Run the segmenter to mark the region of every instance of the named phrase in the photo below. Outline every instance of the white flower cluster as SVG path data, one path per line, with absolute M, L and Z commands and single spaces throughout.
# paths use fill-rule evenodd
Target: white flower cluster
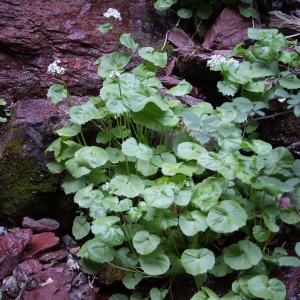
M 120 14 L 118 10 L 111 8 L 110 8 L 107 10 L 108 11 L 103 14 L 106 18 L 113 17 L 120 20 L 121 21 L 122 19 Z
M 190 187 L 191 186 L 189 182 L 190 181 L 184 181 L 184 183 L 186 187 Z
M 112 71 L 109 75 L 110 78 L 115 78 L 120 76 L 120 73 L 117 71 Z
M 66 70 L 66 68 L 63 68 L 59 66 L 60 60 L 56 60 L 48 66 L 48 72 L 51 72 L 53 74 L 64 74 L 64 73 Z
M 108 190 L 110 187 L 110 183 L 108 182 L 106 182 L 105 185 L 104 185 L 101 187 L 105 190 Z
M 228 59 L 225 57 L 221 55 L 213 55 L 210 60 L 207 61 L 207 66 L 212 67 L 210 68 L 216 67 L 223 66 L 223 68 L 228 68 L 232 66 L 237 66 L 239 65 L 239 61 L 232 58 Z

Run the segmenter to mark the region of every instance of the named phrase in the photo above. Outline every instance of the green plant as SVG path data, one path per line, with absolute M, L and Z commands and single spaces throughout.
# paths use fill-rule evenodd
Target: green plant
M 252 5 L 253 0 L 200 0 L 202 1 L 194 0 L 159 0 L 154 3 L 154 7 L 158 10 L 168 10 L 174 7 L 179 8 L 176 12 L 178 17 L 186 19 L 197 16 L 201 19 L 208 19 L 212 14 L 214 9 L 218 9 L 224 4 L 231 4 L 237 2 L 239 3 L 239 11 L 243 16 L 248 17 L 256 18 L 256 12 Z
M 6 104 L 7 104 L 5 100 L 4 99 L 0 99 L 0 106 L 3 106 L 4 107 L 1 112 L 1 115 L 5 116 L 3 117 L 0 116 L 0 123 L 3 123 L 7 121 L 7 117 L 10 117 L 10 112 L 8 108 L 6 108 Z
M 232 57 L 230 60 L 220 56 L 214 56 L 208 63 L 211 69 L 222 73 L 224 79 L 217 84 L 219 91 L 224 95 L 234 97 L 239 91 L 241 97 L 248 99 L 244 106 L 241 101 L 235 100 L 240 110 L 245 109 L 249 109 L 248 105 L 258 104 L 261 108 L 268 107 L 268 101 L 277 98 L 279 102 L 287 104 L 287 109 L 293 109 L 294 114 L 298 117 L 300 116 L 300 97 L 298 91 L 300 87 L 300 80 L 297 76 L 299 75 L 300 57 L 300 48 L 297 44 L 297 41 L 288 41 L 283 34 L 279 33 L 277 29 L 266 29 L 248 28 L 248 37 L 256 41 L 250 49 L 246 50 L 242 48 L 243 43 L 238 44 L 233 50 L 230 56 L 239 54 L 243 57 L 243 61 L 239 63 L 232 63 Z M 259 114 L 264 115 L 261 111 Z
M 298 208 L 300 201 L 300 160 L 295 160 L 289 151 L 282 147 L 272 149 L 271 145 L 259 140 L 246 138 L 247 127 L 240 126 L 259 111 L 262 107 L 246 99 L 235 101 L 247 103 L 247 109 L 240 109 L 234 100 L 215 109 L 208 103 L 202 102 L 192 106 L 179 106 L 180 101 L 170 100 L 159 93 L 160 83 L 155 75 L 158 67 L 166 67 L 166 54 L 156 52 L 150 47 L 140 48 L 137 53 L 145 60 L 130 72 L 125 71 L 131 57 L 129 51 L 136 52 L 138 46 L 129 34 L 117 35 L 118 42 L 117 51 L 97 59 L 98 73 L 104 80 L 99 97 L 91 97 L 88 102 L 70 108 L 70 124 L 54 132 L 60 136 L 45 150 L 54 152 L 55 160 L 47 165 L 52 173 L 68 172 L 62 186 L 67 194 L 75 193 L 74 200 L 88 215 L 82 214 L 74 219 L 74 236 L 79 239 L 91 232 L 95 235 L 83 245 L 78 253 L 83 271 L 94 273 L 100 270 L 104 263 L 127 272 L 122 281 L 128 289 L 133 289 L 144 278 L 162 278 L 187 273 L 194 277 L 196 283 L 201 289 L 191 299 L 220 299 L 213 291 L 202 285 L 209 272 L 218 278 L 237 270 L 239 275 L 232 285 L 232 291 L 221 298 L 225 300 L 262 298 L 274 300 L 283 300 L 285 296 L 285 286 L 281 281 L 267 277 L 272 266 L 285 265 L 300 265 L 299 258 L 289 256 L 283 247 L 271 248 L 269 243 L 279 231 L 283 223 L 296 226 L 300 222 Z M 190 92 L 192 86 L 184 80 L 179 85 L 169 90 L 169 94 L 182 96 Z M 163 299 L 168 292 L 168 288 L 151 288 L 149 297 L 153 300 Z M 81 130 L 87 123 L 98 131 L 92 141 L 86 141 Z M 289 208 L 282 210 L 281 203 L 285 197 L 291 202 Z M 65 92 L 55 96 L 54 104 L 60 101 L 69 93 Z M 129 299 L 124 294 L 114 294 L 110 299 Z M 134 292 L 130 299 L 142 299 L 141 292 Z M 245 238 L 233 240 L 237 231 L 242 232 Z M 106 32 L 103 28 L 115 29 L 115 25 L 100 26 L 100 32 Z M 221 237 L 228 240 L 224 247 L 219 241 Z M 121 44 L 127 48 L 126 52 L 118 51 Z M 298 256 L 300 246 L 298 242 L 296 249 Z M 109 16 L 116 18 L 117 14 Z

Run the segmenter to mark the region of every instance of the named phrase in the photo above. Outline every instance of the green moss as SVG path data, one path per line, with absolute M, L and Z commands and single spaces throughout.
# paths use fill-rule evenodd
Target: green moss
M 18 211 L 25 213 L 23 209 L 29 208 L 34 209 L 40 207 L 39 202 L 42 196 L 41 194 L 56 192 L 56 187 L 60 180 L 59 176 L 53 176 L 46 173 L 43 173 L 33 161 L 27 157 L 22 157 L 22 148 L 19 139 L 12 139 L 6 143 L 3 153 L 3 157 L 0 163 L 0 214 L 4 216 L 13 216 Z M 34 211 L 30 211 L 26 213 L 34 213 Z M 13 128 L 13 131 L 18 130 Z
M 100 282 L 108 286 L 110 286 L 115 283 L 121 281 L 126 274 L 126 272 L 125 271 L 110 264 L 105 264 L 101 270 L 98 276 Z

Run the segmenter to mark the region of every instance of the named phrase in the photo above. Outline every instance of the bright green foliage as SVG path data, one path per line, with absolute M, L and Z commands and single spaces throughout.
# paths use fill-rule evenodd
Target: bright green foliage
M 6 102 L 4 99 L 0 98 L 0 107 L 5 107 L 3 108 L 1 108 L 0 115 L 0 123 L 6 122 L 7 121 L 7 117 L 11 116 L 10 115 L 9 109 L 6 108 L 5 109 L 7 103 Z
M 176 5 L 177 8 L 182 7 L 177 10 L 178 17 L 186 19 L 190 18 L 194 15 L 196 15 L 201 19 L 208 19 L 213 12 L 214 9 L 218 9 L 224 4 L 231 4 L 236 2 L 239 3 L 239 11 L 243 16 L 248 17 L 256 18 L 257 16 L 256 12 L 252 5 L 253 0 L 220 0 L 212 1 L 204 0 L 206 1 L 186 0 L 158 0 L 154 3 L 154 7 L 158 10 L 164 10 L 173 9 L 173 5 L 177 4 Z
M 300 180 L 299 163 L 285 147 L 273 148 L 270 144 L 250 137 L 259 125 L 252 118 L 265 115 L 262 109 L 267 108 L 268 97 L 278 96 L 288 98 L 294 110 L 298 111 L 297 80 L 289 74 L 284 78 L 278 67 L 278 58 L 282 50 L 278 45 L 286 40 L 275 30 L 249 29 L 249 36 L 261 42 L 250 54 L 241 48 L 234 49 L 244 55 L 245 61 L 238 64 L 231 60 L 221 59 L 223 67 L 214 67 L 225 75 L 226 94 L 231 83 L 233 84 L 232 96 L 242 86 L 243 90 L 241 96 L 214 108 L 208 103 L 203 102 L 190 106 L 179 106 L 179 101 L 170 101 L 159 93 L 160 84 L 155 75 L 158 68 L 166 66 L 166 56 L 150 47 L 139 49 L 138 53 L 144 60 L 130 73 L 126 71 L 131 55 L 126 52 L 117 51 L 97 59 L 98 73 L 104 80 L 99 97 L 92 97 L 87 103 L 70 108 L 71 124 L 56 131 L 59 136 L 45 151 L 53 151 L 56 161 L 47 165 L 54 174 L 66 170 L 67 174 L 62 186 L 67 194 L 75 193 L 74 200 L 88 214 L 79 216 L 74 220 L 73 231 L 75 238 L 81 239 L 91 231 L 94 237 L 85 242 L 78 253 L 84 270 L 91 273 L 99 270 L 103 263 L 109 263 L 112 267 L 125 269 L 124 285 L 132 290 L 143 278 L 173 276 L 186 273 L 191 274 L 201 289 L 191 299 L 220 299 L 213 291 L 202 286 L 208 273 L 221 277 L 235 270 L 242 275 L 232 284 L 232 291 L 221 299 L 247 300 L 253 298 L 284 299 L 285 291 L 284 285 L 277 280 L 266 277 L 272 265 L 299 265 L 299 259 L 289 257 L 283 248 L 277 248 L 271 254 L 268 244 L 279 230 L 282 222 L 289 225 L 299 224 L 299 217 L 293 202 L 300 206 Z M 191 91 L 191 85 L 185 80 L 167 92 L 172 95 L 183 96 Z M 223 247 L 220 241 L 237 232 L 244 232 L 246 238 Z M 125 34 L 120 39 L 121 44 L 135 53 L 137 46 L 130 36 Z M 169 289 L 152 288 L 149 295 L 151 299 L 164 299 Z M 176 1 L 158 0 L 155 5 L 165 9 L 170 8 Z M 290 206 L 282 211 L 279 203 L 287 194 L 291 197 Z M 292 80 L 293 95 L 284 89 L 287 84 L 285 78 Z M 129 299 L 124 294 L 114 294 L 110 299 Z M 211 250 L 216 244 L 221 253 L 217 258 Z M 135 291 L 130 300 L 142 299 L 142 295 Z M 93 128 L 86 139 L 83 133 L 86 127 Z M 280 55 L 282 62 L 290 60 L 287 53 Z M 205 12 L 210 11 L 207 4 L 201 3 Z M 252 1 L 240 1 L 245 5 L 251 5 Z M 183 16 L 189 16 L 186 10 L 179 13 Z M 300 253 L 300 247 L 297 243 L 295 252 Z M 288 64 L 294 65 L 295 57 Z M 261 59 L 266 54 L 269 60 Z

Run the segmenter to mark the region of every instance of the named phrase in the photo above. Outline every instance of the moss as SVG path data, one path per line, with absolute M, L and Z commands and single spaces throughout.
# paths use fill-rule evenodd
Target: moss
M 100 282 L 108 286 L 110 286 L 115 283 L 121 281 L 126 274 L 127 273 L 123 270 L 119 268 L 113 266 L 109 264 L 105 264 L 101 270 L 98 276 Z
M 50 175 L 41 171 L 36 164 L 36 163 L 27 157 L 22 157 L 22 147 L 18 139 L 12 139 L 4 145 L 3 157 L 0 163 L 0 214 L 3 216 L 13 216 L 18 212 L 22 212 L 25 208 L 37 209 L 40 207 L 39 202 L 42 196 L 41 194 L 54 193 L 60 180 L 59 176 Z M 27 212 L 28 213 L 35 213 L 33 211 Z M 13 127 L 13 131 L 18 130 Z

